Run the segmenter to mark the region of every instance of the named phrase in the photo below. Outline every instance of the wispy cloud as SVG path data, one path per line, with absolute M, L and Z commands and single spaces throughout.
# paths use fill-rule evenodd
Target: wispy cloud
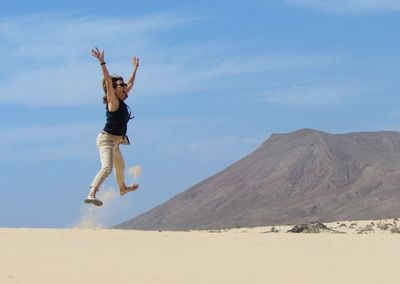
M 89 104 L 92 100 L 90 96 L 101 92 L 100 83 L 101 74 L 94 58 L 90 57 L 89 50 L 96 45 L 106 49 L 106 55 L 112 74 L 114 68 L 123 66 L 122 71 L 129 73 L 131 68 L 130 57 L 134 54 L 146 57 L 152 57 L 152 53 L 156 53 L 157 49 L 152 47 L 157 40 L 161 40 L 163 34 L 170 30 L 180 28 L 191 19 L 170 14 L 157 14 L 136 18 L 78 18 L 65 15 L 38 15 L 27 17 L 10 18 L 5 20 L 0 20 L 0 40 L 2 44 L 0 48 L 1 54 L 5 54 L 0 72 L 0 101 L 31 106 L 56 106 Z M 98 90 L 92 87 L 99 86 Z
M 400 12 L 400 2 L 396 0 L 283 0 L 290 4 L 296 5 L 300 5 L 312 8 L 321 11 L 329 13 L 347 14 L 348 13 L 369 13 L 376 14 L 374 13 L 393 12 Z
M 136 127 L 136 132 L 140 134 L 136 139 L 136 146 L 158 158 L 179 161 L 189 161 L 197 163 L 213 164 L 217 164 L 221 161 L 230 161 L 248 153 L 257 147 L 265 138 L 264 133 L 257 135 L 248 135 L 242 136 L 232 133 L 228 125 L 232 125 L 232 128 L 241 128 L 246 126 L 237 121 L 233 124 L 232 120 L 200 118 L 196 119 L 189 117 L 175 117 L 177 118 L 150 120 L 144 121 Z M 219 124 L 224 130 L 209 132 L 213 129 L 218 128 Z M 167 141 L 161 144 L 160 141 Z
M 0 21 L 0 37 L 3 48 L 10 52 L 13 57 L 27 60 L 31 62 L 36 61 L 40 63 L 52 63 L 56 65 L 74 60 L 87 58 L 88 48 L 92 48 L 94 43 L 103 46 L 110 46 L 112 41 L 112 47 L 119 50 L 118 54 L 114 53 L 113 57 L 124 56 L 127 52 L 129 55 L 133 48 L 137 50 L 147 47 L 155 35 L 170 30 L 178 28 L 191 20 L 190 19 L 166 13 L 133 18 L 96 18 L 74 17 L 67 15 L 34 15 L 26 17 L 16 17 Z
M 226 125 L 227 121 L 212 119 L 196 119 L 188 117 L 178 117 L 176 118 L 142 119 L 135 127 L 134 132 L 128 132 L 132 141 L 134 152 L 149 153 L 157 159 L 165 159 L 184 160 L 208 162 L 220 159 L 230 159 L 232 152 L 243 153 L 257 146 L 261 142 L 260 137 L 241 137 L 223 132 L 214 134 L 210 136 L 207 130 L 211 129 L 211 125 Z M 95 143 L 97 135 L 103 123 L 80 123 L 78 124 L 63 124 L 11 127 L 0 127 L 2 135 L 2 143 L 0 149 L 0 161 L 35 161 L 58 160 L 76 160 L 99 159 Z M 140 170 L 136 167 L 127 170 L 133 180 L 140 175 Z M 123 151 L 128 150 L 133 148 L 123 148 Z M 218 151 L 218 156 L 214 155 Z
M 238 43 L 225 43 L 217 41 L 206 42 L 189 45 L 183 42 L 166 40 L 166 35 L 179 28 L 187 28 L 187 24 L 197 20 L 170 14 L 158 14 L 140 18 L 126 19 L 106 18 L 102 19 L 39 15 L 26 18 L 15 18 L 0 22 L 0 40 L 4 43 L 1 48 L 7 56 L 3 61 L 5 67 L 0 70 L 0 102 L 37 107 L 44 106 L 72 106 L 93 104 L 102 92 L 100 84 L 101 74 L 95 60 L 89 55 L 89 51 L 95 44 L 105 48 L 107 63 L 111 73 L 117 73 L 126 76 L 131 72 L 130 56 L 135 54 L 141 57 L 142 62 L 136 85 L 136 92 L 143 95 L 157 97 L 195 92 L 210 92 L 232 87 L 236 82 L 252 84 L 257 79 L 262 80 L 264 74 L 316 68 L 333 64 L 337 58 L 331 55 L 309 54 L 260 54 L 246 55 L 235 53 L 227 48 Z
M 192 55 L 184 58 L 174 58 L 173 62 L 168 62 L 147 66 L 145 70 L 141 70 L 140 83 L 137 89 L 139 93 L 143 93 L 150 95 L 179 94 L 187 94 L 193 92 L 214 92 L 229 91 L 233 88 L 262 83 L 268 74 L 273 74 L 318 68 L 335 64 L 337 60 L 334 56 L 313 54 L 298 55 L 282 54 L 274 54 L 245 56 L 238 54 L 234 56 L 230 57 L 223 55 L 221 50 L 216 47 L 202 54 L 193 51 Z M 202 57 L 207 57 L 207 61 L 202 63 L 200 67 L 198 64 Z M 156 77 L 157 84 L 153 84 Z
M 287 88 L 279 89 L 266 92 L 261 92 L 256 95 L 260 101 L 264 102 L 297 106 L 303 107 L 306 106 L 325 106 L 341 104 L 344 102 L 354 102 L 354 99 L 360 95 L 360 89 L 354 86 L 342 85 L 329 85 L 327 86 L 294 86 Z
M 46 125 L 13 127 L 4 127 L 0 128 L 2 135 L 2 142 L 0 150 L 0 160 L 25 161 L 30 161 L 64 159 L 82 159 L 97 157 L 95 145 L 96 134 L 99 130 L 99 124 L 81 124 Z M 94 152 L 89 152 L 91 148 Z

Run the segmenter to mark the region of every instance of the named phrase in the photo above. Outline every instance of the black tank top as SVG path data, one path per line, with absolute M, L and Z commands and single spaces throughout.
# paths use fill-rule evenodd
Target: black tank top
M 112 112 L 111 113 L 108 109 L 108 103 L 106 106 L 106 122 L 105 126 L 103 130 L 108 133 L 114 135 L 122 136 L 126 135 L 127 129 L 127 125 L 129 120 L 132 119 L 131 114 L 129 107 L 124 103 L 125 102 L 120 100 L 119 103 L 119 107 L 116 111 Z

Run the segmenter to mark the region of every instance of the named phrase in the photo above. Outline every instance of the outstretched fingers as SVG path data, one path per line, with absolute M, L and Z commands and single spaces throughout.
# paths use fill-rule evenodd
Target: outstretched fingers
M 91 55 L 96 58 L 100 60 L 104 60 L 104 50 L 100 51 L 96 46 L 94 49 L 91 49 Z
M 132 63 L 134 67 L 134 68 L 138 68 L 139 66 L 139 58 L 135 56 L 132 58 Z

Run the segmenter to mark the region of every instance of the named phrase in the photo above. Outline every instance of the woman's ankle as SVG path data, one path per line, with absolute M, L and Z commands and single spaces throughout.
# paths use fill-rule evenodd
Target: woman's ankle
M 98 190 L 98 189 L 92 186 L 91 185 L 89 195 L 87 196 L 95 198 L 96 194 Z

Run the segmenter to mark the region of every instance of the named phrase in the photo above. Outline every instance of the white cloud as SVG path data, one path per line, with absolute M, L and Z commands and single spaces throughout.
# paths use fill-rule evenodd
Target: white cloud
M 28 17 L 20 17 L 4 20 L 0 24 L 0 38 L 3 42 L 2 43 L 11 55 L 21 59 L 42 61 L 47 59 L 58 65 L 59 61 L 64 62 L 73 59 L 79 59 L 88 58 L 87 62 L 92 60 L 87 56 L 90 48 L 97 44 L 100 46 L 111 46 L 119 51 L 117 52 L 122 55 L 138 49 L 146 48 L 154 35 L 179 27 L 191 20 L 171 14 L 157 14 L 144 17 L 130 18 L 81 18 L 71 17 L 67 15 L 36 15 Z
M 95 147 L 96 133 L 100 131 L 101 124 L 84 124 L 80 123 L 78 124 L 40 125 L 36 126 L 6 127 L 0 128 L 0 132 L 2 132 L 2 146 L 0 149 L 0 160 L 6 160 L 21 161 L 27 160 L 32 161 L 66 159 L 84 159 L 97 157 L 96 146 Z
M 354 102 L 354 99 L 359 95 L 361 90 L 353 86 L 341 85 L 329 85 L 327 86 L 294 86 L 287 88 L 279 89 L 266 92 L 261 92 L 256 95 L 262 102 L 284 104 L 298 106 L 325 106 L 334 105 L 345 102 Z
M 93 101 L 90 96 L 97 96 L 98 92 L 102 92 L 100 83 L 101 77 L 101 72 L 95 59 L 90 56 L 90 49 L 96 45 L 106 49 L 106 57 L 112 73 L 114 68 L 123 66 L 122 70 L 126 73 L 131 72 L 131 55 L 145 55 L 149 57 L 156 52 L 156 47 L 148 48 L 155 45 L 157 37 L 169 30 L 178 28 L 191 20 L 171 14 L 158 14 L 137 18 L 106 18 L 102 19 L 69 17 L 65 15 L 61 16 L 38 15 L 29 17 L 11 19 L 0 21 L 0 40 L 2 44 L 0 48 L 1 54 L 7 54 L 3 58 L 0 83 L 0 101 L 31 106 L 51 106 L 78 105 L 87 104 Z
M 283 0 L 290 4 L 301 5 L 315 9 L 325 12 L 332 13 L 346 14 L 347 13 L 369 13 L 396 12 L 400 12 L 400 2 L 397 0 Z
M 9 79 L 0 86 L 0 100 L 4 102 L 16 103 L 21 105 L 32 106 L 71 106 L 92 104 L 99 101 L 102 95 L 101 82 L 94 69 L 88 64 L 84 64 L 77 62 L 67 65 L 43 67 L 36 70 L 28 70 Z M 99 100 L 93 98 L 97 96 Z
M 265 133 L 258 135 L 249 135 L 239 136 L 233 129 L 247 127 L 239 121 L 232 122 L 232 120 L 223 118 L 215 119 L 184 117 L 175 117 L 177 118 L 156 119 L 143 121 L 135 127 L 135 131 L 136 137 L 133 137 L 135 147 L 139 148 L 145 152 L 151 152 L 154 156 L 164 160 L 173 160 L 180 164 L 183 161 L 190 161 L 195 163 L 214 164 L 220 164 L 221 161 L 227 161 L 232 162 L 236 159 L 248 153 L 258 147 L 265 138 Z
M 0 72 L 0 101 L 27 106 L 73 106 L 94 104 L 102 93 L 100 82 L 101 72 L 94 58 L 90 57 L 89 50 L 95 45 L 106 49 L 106 61 L 110 71 L 127 77 L 131 71 L 130 56 L 135 54 L 141 58 L 141 66 L 138 73 L 135 89 L 141 95 L 157 97 L 195 92 L 208 92 L 229 89 L 235 84 L 251 84 L 256 80 L 262 80 L 263 76 L 253 76 L 273 72 L 283 72 L 332 65 L 336 59 L 326 55 L 257 54 L 251 55 L 234 54 L 226 47 L 234 45 L 217 41 L 191 45 L 185 43 L 163 40 L 164 36 L 174 29 L 186 27 L 194 19 L 168 14 L 160 14 L 138 18 L 126 19 L 106 18 L 102 19 L 86 18 L 77 18 L 65 16 L 35 16 L 24 18 L 15 18 L 0 22 L 0 32 L 1 48 L 7 56 L 3 59 L 4 67 Z
M 147 120 L 141 119 L 133 129 L 131 124 L 129 134 L 132 141 L 132 147 L 123 147 L 123 151 L 128 150 L 126 154 L 137 156 L 139 149 L 141 153 L 148 153 L 160 160 L 167 159 L 191 161 L 208 163 L 221 160 L 231 160 L 233 152 L 238 153 L 244 153 L 258 146 L 264 137 L 240 137 L 229 133 L 230 131 L 219 131 L 210 135 L 211 126 L 220 125 L 226 129 L 227 121 L 223 119 L 196 119 L 189 117 L 179 117 L 175 118 L 164 118 Z M 0 160 L 27 161 L 66 160 L 70 159 L 77 160 L 99 159 L 96 147 L 96 137 L 103 125 L 101 121 L 100 123 L 78 123 L 28 126 L 10 127 L 4 126 L 0 128 L 2 135 L 2 146 L 0 150 Z
M 174 58 L 174 62 L 168 62 L 161 64 L 151 64 L 145 67 L 141 70 L 140 79 L 137 89 L 139 93 L 144 93 L 152 95 L 157 94 L 187 94 L 193 92 L 200 92 L 227 91 L 238 86 L 242 87 L 248 85 L 252 85 L 254 81 L 263 82 L 266 74 L 281 72 L 289 72 L 320 67 L 334 64 L 336 58 L 332 56 L 316 55 L 287 55 L 281 54 L 261 55 L 245 56 L 239 55 L 229 58 L 218 53 L 218 48 L 208 51 L 208 59 L 198 66 L 198 63 L 204 55 L 194 51 L 191 56 L 187 55 L 183 58 Z M 157 84 L 153 84 L 156 77 Z

